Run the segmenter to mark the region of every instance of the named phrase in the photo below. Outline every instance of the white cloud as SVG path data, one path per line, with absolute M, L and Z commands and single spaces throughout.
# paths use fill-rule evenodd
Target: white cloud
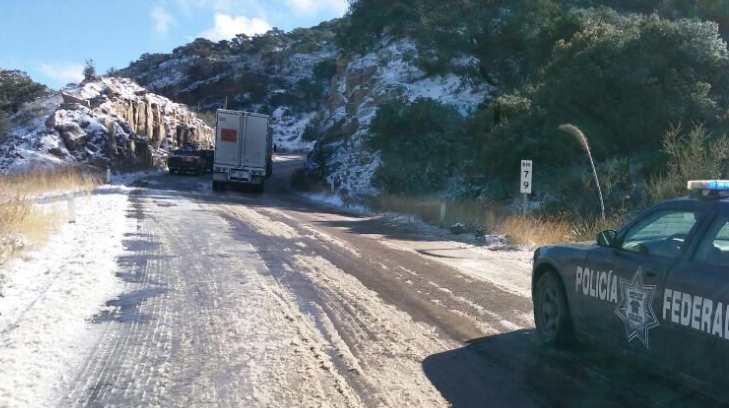
M 216 13 L 214 19 L 214 26 L 198 35 L 200 37 L 206 38 L 213 41 L 219 41 L 225 39 L 231 39 L 236 35 L 242 33 L 249 35 L 261 34 L 268 31 L 273 27 L 266 21 L 259 18 L 250 18 L 243 16 L 235 16 L 222 13 Z
M 80 64 L 68 64 L 59 63 L 55 64 L 40 64 L 40 72 L 59 83 L 79 82 L 84 79 L 83 73 L 84 65 Z
M 288 5 L 295 10 L 304 14 L 312 14 L 323 11 L 333 11 L 339 15 L 344 15 L 348 8 L 348 4 L 346 0 L 287 0 Z
M 163 7 L 158 5 L 152 8 L 150 12 L 150 16 L 154 23 L 154 27 L 155 31 L 161 34 L 167 33 L 170 27 L 175 21 L 171 14 Z

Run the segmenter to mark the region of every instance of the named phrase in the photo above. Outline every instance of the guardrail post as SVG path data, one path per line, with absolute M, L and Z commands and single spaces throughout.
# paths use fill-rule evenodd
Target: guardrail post
M 69 198 L 68 203 L 67 201 L 69 218 L 68 222 L 71 223 L 75 223 L 76 221 L 76 213 L 75 196 L 72 194 Z

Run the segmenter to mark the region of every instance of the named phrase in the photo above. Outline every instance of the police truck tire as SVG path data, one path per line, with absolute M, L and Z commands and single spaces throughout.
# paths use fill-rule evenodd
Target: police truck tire
M 537 334 L 540 341 L 543 345 L 554 347 L 564 347 L 570 345 L 573 339 L 572 323 L 563 286 L 557 275 L 553 271 L 549 271 L 541 275 L 537 283 L 535 292 L 536 296 L 534 305 L 535 309 L 535 322 Z
M 218 181 L 213 181 L 212 184 L 212 190 L 215 192 L 221 191 L 222 190 L 222 186 L 220 182 Z

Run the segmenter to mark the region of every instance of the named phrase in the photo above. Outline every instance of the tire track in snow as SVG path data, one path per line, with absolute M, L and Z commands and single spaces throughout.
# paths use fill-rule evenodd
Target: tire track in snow
M 140 244 L 127 267 L 128 275 L 137 279 L 130 283 L 126 296 L 155 288 L 160 290 L 141 297 L 130 309 L 109 313 L 105 335 L 61 406 L 151 406 L 180 407 L 213 405 L 222 407 L 255 406 L 361 406 L 359 399 L 343 378 L 334 371 L 323 341 L 311 322 L 300 314 L 293 298 L 279 287 L 251 244 L 231 239 L 225 223 L 210 206 L 177 197 L 177 205 L 159 212 L 147 196 L 162 196 L 162 191 L 140 191 L 135 198 L 133 213 L 139 216 L 137 237 Z M 279 225 L 274 232 L 286 234 L 285 228 Z
M 289 240 L 274 234 L 266 235 L 264 230 L 257 230 L 257 226 L 264 215 L 259 213 L 253 220 L 246 218 L 250 211 L 242 212 L 234 208 L 226 208 L 240 218 L 231 219 L 241 230 L 241 235 L 248 236 L 255 232 L 261 233 L 261 246 L 280 249 L 274 254 L 261 254 L 278 281 L 298 296 L 301 311 L 314 320 L 322 336 L 327 339 L 329 348 L 339 370 L 359 393 L 361 399 L 368 406 L 445 406 L 445 402 L 422 373 L 421 362 L 429 354 L 456 346 L 453 342 L 440 338 L 436 329 L 426 324 L 413 321 L 409 315 L 382 301 L 377 294 L 366 288 L 356 279 L 335 266 L 318 254 L 329 254 L 330 248 L 321 243 L 313 242 L 316 238 L 309 234 L 300 234 L 298 239 Z M 307 245 L 303 248 L 296 245 L 299 239 L 306 239 Z

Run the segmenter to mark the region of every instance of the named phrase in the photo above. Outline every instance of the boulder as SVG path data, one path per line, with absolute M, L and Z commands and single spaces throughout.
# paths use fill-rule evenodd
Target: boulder
M 63 104 L 70 105 L 78 104 L 83 106 L 90 107 L 90 105 L 89 101 L 64 92 L 61 93 L 63 100 Z
M 86 144 L 87 138 L 86 132 L 75 122 L 70 122 L 55 126 L 69 151 L 80 151 L 84 146 Z

